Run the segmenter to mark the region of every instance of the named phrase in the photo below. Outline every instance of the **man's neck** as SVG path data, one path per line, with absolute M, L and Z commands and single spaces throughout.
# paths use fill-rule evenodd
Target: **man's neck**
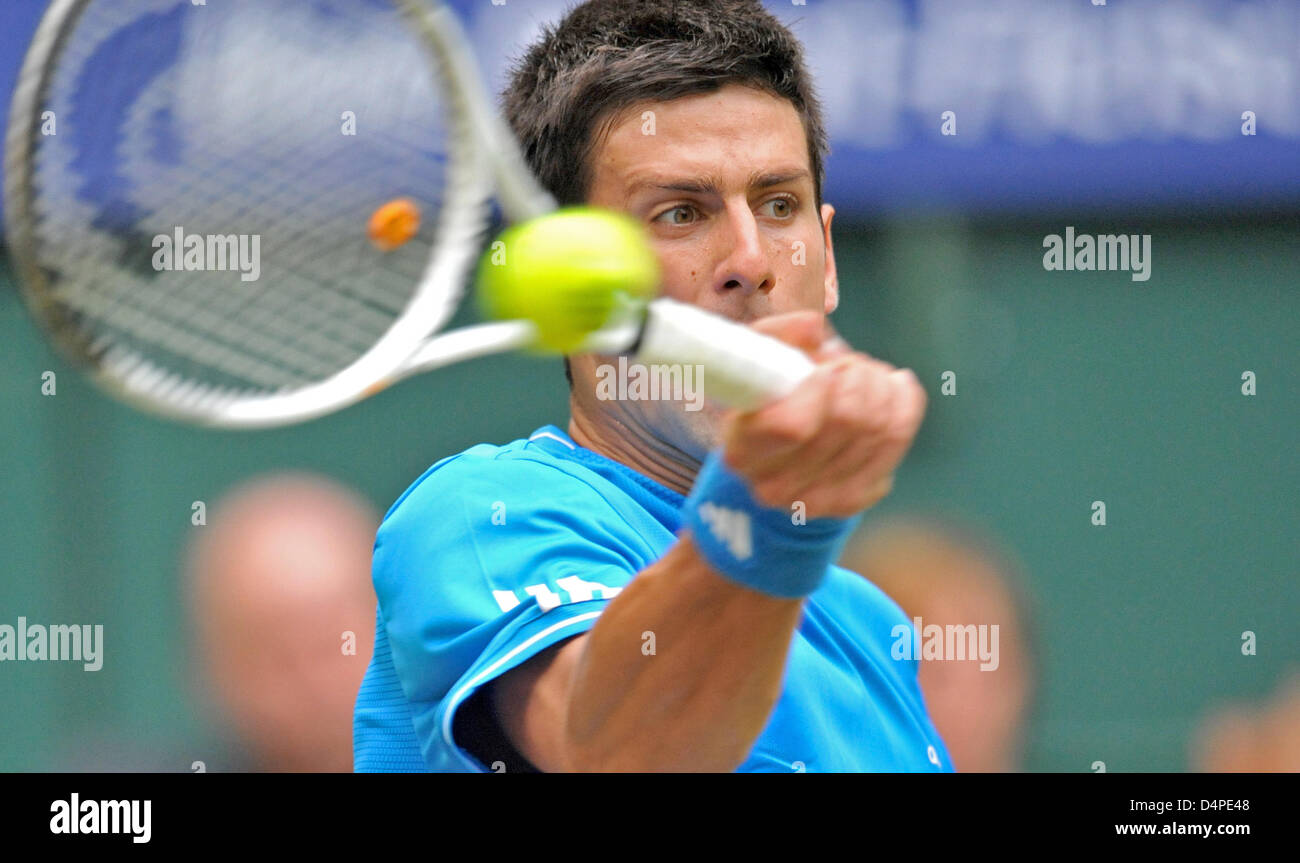
M 664 486 L 685 495 L 689 493 L 700 467 L 698 459 L 652 435 L 647 429 L 633 422 L 620 420 L 604 413 L 594 417 L 581 409 L 580 405 L 572 403 L 568 433 L 575 443 L 630 468 Z

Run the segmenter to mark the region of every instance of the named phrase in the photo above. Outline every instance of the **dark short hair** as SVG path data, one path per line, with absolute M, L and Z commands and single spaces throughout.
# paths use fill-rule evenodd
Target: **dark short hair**
M 585 203 L 591 179 L 590 155 L 604 130 L 625 109 L 644 101 L 663 101 L 716 91 L 730 82 L 753 87 L 789 100 L 800 115 L 804 127 L 818 212 L 823 199 L 824 163 L 829 147 L 821 107 L 804 61 L 802 46 L 792 33 L 755 0 L 589 0 L 569 12 L 558 25 L 543 28 L 541 37 L 514 65 L 503 98 L 506 118 L 522 146 L 531 170 L 562 206 Z M 570 386 L 573 382 L 567 357 L 564 366 Z
M 603 129 L 626 108 L 645 101 L 668 101 L 690 95 L 713 92 L 729 82 L 751 86 L 789 100 L 800 115 L 805 130 L 817 204 L 821 207 L 825 155 L 830 151 L 821 109 L 804 61 L 802 48 L 795 36 L 756 0 L 589 0 L 569 12 L 558 25 L 545 27 L 539 40 L 515 64 L 503 97 L 506 117 L 520 141 L 531 169 L 562 206 L 584 203 L 591 178 L 590 154 Z

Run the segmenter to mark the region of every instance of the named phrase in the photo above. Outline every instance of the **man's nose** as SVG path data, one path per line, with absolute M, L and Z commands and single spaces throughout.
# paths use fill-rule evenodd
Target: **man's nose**
M 719 271 L 716 283 L 718 292 L 729 292 L 740 291 L 747 295 L 759 292 L 770 292 L 775 285 L 776 278 L 755 217 L 747 202 L 728 207 L 725 218 L 727 229 L 730 235 L 726 240 L 729 244 L 730 254 L 725 258 Z

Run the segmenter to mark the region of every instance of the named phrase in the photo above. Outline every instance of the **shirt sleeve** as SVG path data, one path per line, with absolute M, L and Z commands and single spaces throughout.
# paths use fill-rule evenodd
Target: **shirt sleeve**
M 589 629 L 606 604 L 641 570 L 658 557 L 603 487 L 545 461 L 477 454 L 472 450 L 436 465 L 391 509 L 377 535 L 372 573 L 397 675 L 411 707 L 414 726 L 428 769 L 442 771 L 482 771 L 488 768 L 458 745 L 452 733 L 455 710 L 477 689 L 550 646 Z

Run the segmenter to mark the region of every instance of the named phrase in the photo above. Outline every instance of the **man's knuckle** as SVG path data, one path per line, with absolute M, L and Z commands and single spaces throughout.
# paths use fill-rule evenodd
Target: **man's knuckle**
M 778 444 L 796 446 L 808 442 L 813 436 L 815 431 L 813 420 L 809 415 L 790 412 L 779 416 L 770 418 L 764 423 L 759 431 L 760 434 Z
M 869 428 L 870 418 L 863 410 L 861 404 L 850 400 L 841 400 L 832 406 L 827 415 L 822 429 L 823 433 L 836 433 L 840 435 L 857 435 Z
M 915 412 L 918 418 L 924 415 L 928 408 L 929 399 L 928 394 L 924 388 L 917 381 L 915 384 L 915 403 L 916 405 Z
M 881 442 L 886 445 L 905 445 L 910 443 L 915 436 L 917 429 L 910 414 L 902 414 L 895 418 L 881 433 Z

